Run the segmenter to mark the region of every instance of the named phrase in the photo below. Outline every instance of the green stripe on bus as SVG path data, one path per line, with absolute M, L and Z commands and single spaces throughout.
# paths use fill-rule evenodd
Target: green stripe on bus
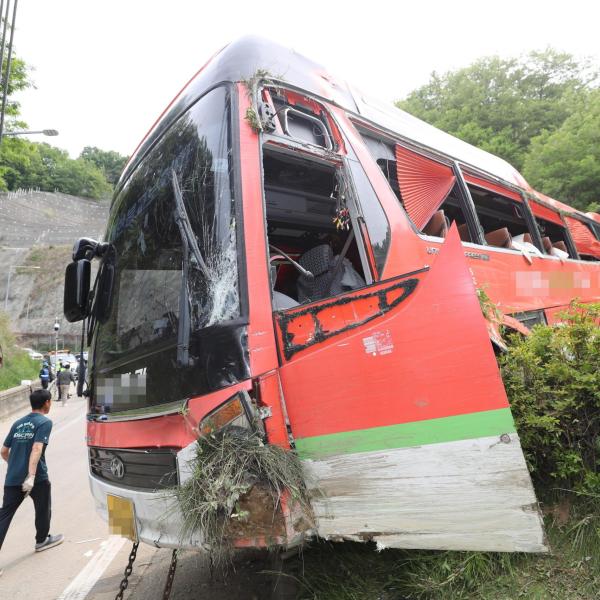
M 516 431 L 510 408 L 505 408 L 434 419 L 339 433 L 296 439 L 296 448 L 300 457 L 306 459 L 325 458 L 329 456 L 386 450 L 390 449 L 417 446 L 502 435 Z

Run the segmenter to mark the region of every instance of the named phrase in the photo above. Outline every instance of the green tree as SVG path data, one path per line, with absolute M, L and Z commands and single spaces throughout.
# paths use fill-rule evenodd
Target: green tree
M 58 191 L 69 194 L 99 199 L 110 195 L 112 189 L 101 170 L 92 163 L 81 158 L 74 160 L 69 157 L 67 152 L 45 143 L 34 143 L 20 138 L 5 138 L 0 149 L 0 175 L 2 188 L 12 190 L 20 188 L 37 188 L 47 191 Z
M 525 160 L 523 172 L 530 184 L 549 196 L 557 198 L 579 209 L 592 211 L 597 208 L 600 200 L 600 89 L 595 89 L 580 101 L 575 112 L 564 121 L 560 128 L 552 132 L 546 130 L 532 140 L 530 150 Z
M 104 174 L 107 180 L 111 185 L 115 186 L 128 159 L 117 152 L 113 151 L 105 151 L 95 147 L 86 146 L 82 151 L 79 158 L 89 161 L 96 165 Z
M 552 132 L 559 128 L 571 112 L 579 97 L 598 81 L 598 75 L 586 61 L 578 62 L 569 54 L 548 49 L 542 52 L 532 52 L 521 58 L 502 59 L 498 57 L 484 57 L 468 67 L 441 75 L 432 72 L 430 82 L 414 91 L 405 100 L 397 102 L 398 107 L 466 141 L 502 157 L 519 169 L 523 166 L 532 139 L 545 131 Z

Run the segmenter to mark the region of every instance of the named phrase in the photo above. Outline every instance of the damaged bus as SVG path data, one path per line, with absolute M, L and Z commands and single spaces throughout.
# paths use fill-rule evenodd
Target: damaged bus
M 65 317 L 70 321 L 83 321 L 89 346 L 88 399 L 89 484 L 98 509 L 117 531 L 156 547 L 203 547 L 202 530 L 183 538 L 173 488 L 188 480 L 198 438 L 208 429 L 261 424 L 265 442 L 298 453 L 312 495 L 310 515 L 302 515 L 284 493 L 267 535 L 239 526 L 234 546 L 299 545 L 307 536 L 376 542 L 378 547 L 541 552 L 547 550 L 540 513 L 493 351 L 504 344 L 498 330 L 483 317 L 476 289 L 482 289 L 500 309 L 504 324 L 525 333 L 534 323 L 552 323 L 575 296 L 585 302 L 599 301 L 600 249 L 598 215 L 583 213 L 534 191 L 512 166 L 391 106 L 373 101 L 299 54 L 261 39 L 245 37 L 221 50 L 193 77 L 162 114 L 132 156 L 115 191 L 104 242 L 81 238 L 75 245 L 65 284 Z M 90 284 L 92 260 L 99 264 L 95 283 Z

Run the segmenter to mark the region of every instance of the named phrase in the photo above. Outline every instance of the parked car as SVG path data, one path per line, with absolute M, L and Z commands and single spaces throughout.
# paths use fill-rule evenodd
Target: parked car
M 25 348 L 25 347 L 21 349 L 25 351 L 26 351 L 31 359 L 34 360 L 42 360 L 43 358 L 43 354 L 34 350 L 31 348 Z

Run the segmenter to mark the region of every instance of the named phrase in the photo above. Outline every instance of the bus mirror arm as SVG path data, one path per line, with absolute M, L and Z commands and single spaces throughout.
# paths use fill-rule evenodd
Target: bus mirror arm
M 314 280 L 314 274 L 302 267 L 299 263 L 295 261 L 287 254 L 278 248 L 270 244 L 269 248 L 280 254 L 288 260 L 296 269 L 298 271 L 305 277 L 310 280 Z

